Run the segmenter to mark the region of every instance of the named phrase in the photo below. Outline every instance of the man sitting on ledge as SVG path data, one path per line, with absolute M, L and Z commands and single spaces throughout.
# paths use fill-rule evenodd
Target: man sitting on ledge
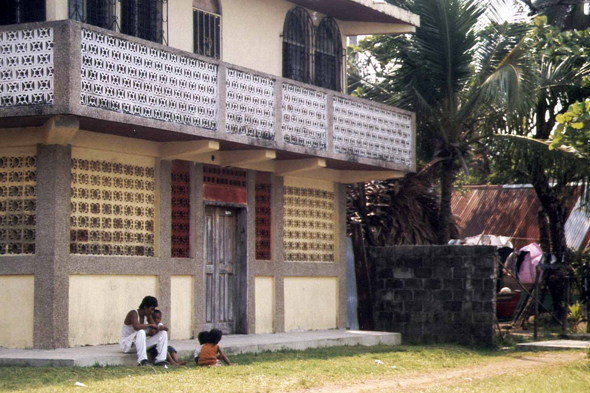
M 138 309 L 129 311 L 125 318 L 121 333 L 121 337 L 119 341 L 120 347 L 124 353 L 132 353 L 134 346 L 137 352 L 139 366 L 144 366 L 148 364 L 147 357 L 147 349 L 155 346 L 157 351 L 158 355 L 155 359 L 155 365 L 162 366 L 166 364 L 166 359 L 168 344 L 168 338 L 167 331 L 162 330 L 158 331 L 158 327 L 154 322 L 152 315 L 158 305 L 157 298 L 150 296 L 145 296 Z M 157 333 L 152 336 L 147 336 L 148 329 L 155 329 Z

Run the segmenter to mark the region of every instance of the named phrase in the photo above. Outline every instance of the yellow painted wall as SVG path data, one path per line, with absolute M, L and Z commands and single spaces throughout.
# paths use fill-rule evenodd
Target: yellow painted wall
M 169 2 L 168 9 L 168 20 L 169 46 L 189 52 L 193 52 L 194 47 L 193 44 L 193 0 L 174 0 Z
M 170 325 L 170 338 L 175 339 L 189 339 L 193 338 L 194 320 L 194 276 L 171 276 L 171 313 L 170 317 L 164 316 L 164 323 Z
M 3 317 L 0 325 L 0 347 L 17 348 L 29 348 L 33 347 L 34 333 L 34 275 L 4 275 L 0 277 L 0 315 Z
M 268 333 L 273 333 L 275 330 L 275 294 L 274 277 L 255 277 L 255 334 Z
M 284 20 L 288 11 L 296 6 L 292 3 L 287 1 L 267 0 L 220 0 L 222 12 L 222 60 L 234 64 L 278 76 L 282 75 L 282 36 Z M 168 46 L 193 53 L 193 0 L 175 0 L 168 3 Z M 68 0 L 47 0 L 47 20 L 68 19 Z M 310 12 L 313 22 L 317 26 L 323 17 L 322 14 Z M 120 5 L 117 1 L 117 14 L 120 18 Z M 347 46 L 344 40 L 343 47 Z
M 126 314 L 132 309 L 137 309 L 144 297 L 149 295 L 157 297 L 158 280 L 156 276 L 106 275 L 71 275 L 69 279 L 69 346 L 110 344 L 117 343 L 120 337 L 121 330 Z
M 338 277 L 285 277 L 284 282 L 284 299 L 285 331 L 310 330 L 333 329 L 338 327 Z

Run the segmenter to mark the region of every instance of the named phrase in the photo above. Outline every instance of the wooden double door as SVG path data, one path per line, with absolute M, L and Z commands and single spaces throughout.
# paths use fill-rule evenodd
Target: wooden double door
M 238 217 L 239 209 L 214 206 L 206 206 L 205 213 L 205 292 L 204 301 L 205 321 L 208 328 L 216 328 L 221 330 L 226 334 L 236 333 L 238 328 L 237 321 L 239 314 L 236 310 L 239 303 L 238 282 L 238 276 L 240 272 L 241 247 L 239 245 L 241 240 L 238 234 Z

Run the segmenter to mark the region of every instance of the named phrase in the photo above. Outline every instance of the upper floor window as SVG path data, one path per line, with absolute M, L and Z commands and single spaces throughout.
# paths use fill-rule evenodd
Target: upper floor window
M 302 8 L 296 7 L 288 12 L 287 16 L 284 23 L 283 38 L 283 76 L 295 80 L 306 83 L 312 83 L 311 72 L 311 48 L 312 44 L 313 24 L 308 12 Z
M 339 29 L 334 19 L 325 17 L 315 29 L 311 18 L 306 10 L 299 6 L 289 11 L 285 20 L 283 34 L 283 76 L 287 78 L 337 91 L 341 91 L 342 58 L 343 54 L 341 37 Z
M 164 14 L 167 18 L 167 12 L 168 0 L 121 0 L 121 32 L 130 35 L 155 42 L 168 44 L 165 35 L 168 33 L 164 31 Z
M 194 46 L 194 52 L 198 54 L 217 59 L 221 58 L 221 8 L 216 0 L 193 0 Z
M 116 0 L 69 0 L 69 18 L 100 27 L 108 29 L 112 29 L 116 20 L 115 12 Z
M 1 2 L 0 11 L 0 25 L 6 25 L 24 23 L 46 21 L 46 9 L 45 0 L 5 0 Z
M 341 74 L 342 52 L 342 41 L 339 29 L 335 21 L 331 18 L 324 18 L 317 28 L 315 39 L 315 85 L 329 89 L 339 91 L 341 90 Z

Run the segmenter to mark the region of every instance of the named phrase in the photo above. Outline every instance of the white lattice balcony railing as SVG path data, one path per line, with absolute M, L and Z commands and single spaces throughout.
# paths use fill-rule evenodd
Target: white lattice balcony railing
M 365 168 L 376 167 L 407 171 L 415 170 L 415 123 L 413 113 L 283 78 L 265 74 L 117 33 L 72 21 L 60 21 L 13 26 L 0 26 L 0 118 L 36 115 L 70 114 L 106 121 L 233 142 L 356 164 Z

